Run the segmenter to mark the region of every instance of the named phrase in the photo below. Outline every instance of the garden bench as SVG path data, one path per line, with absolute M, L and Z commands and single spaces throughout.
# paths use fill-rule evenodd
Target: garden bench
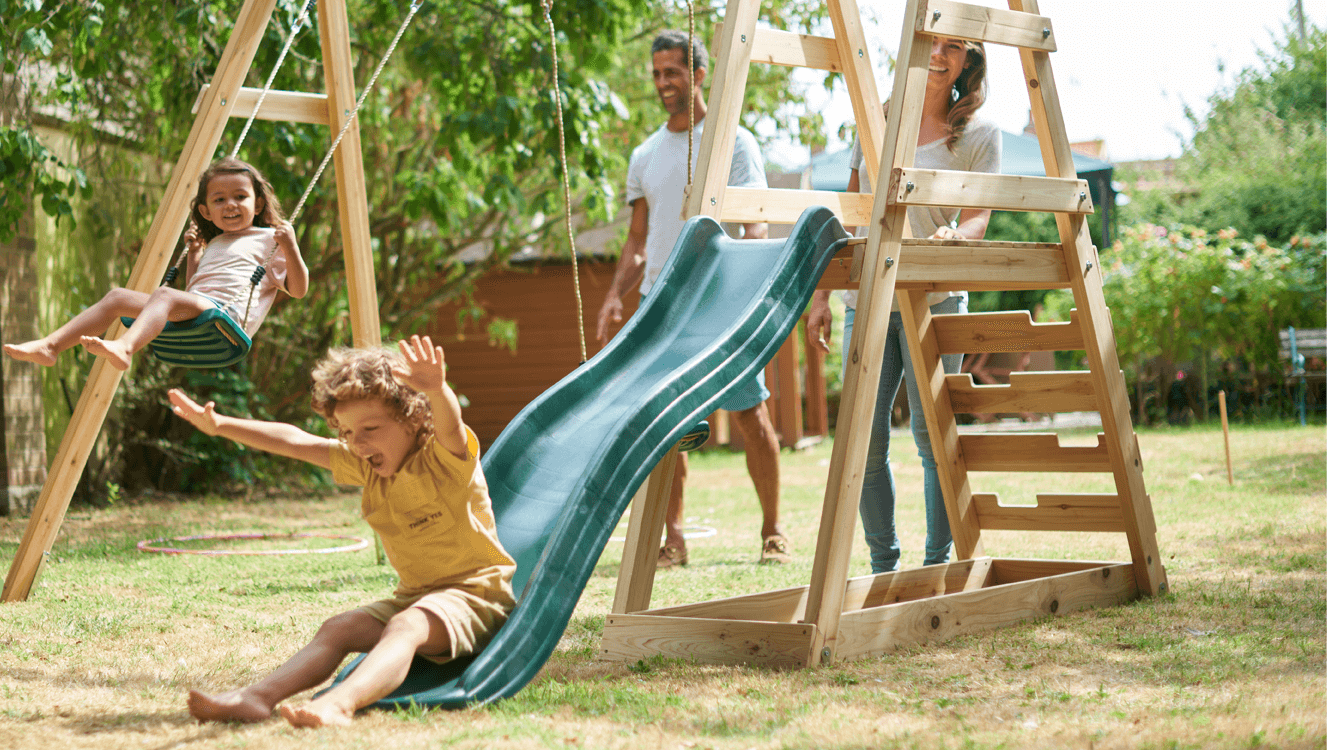
M 1279 352 L 1280 358 L 1289 364 L 1291 377 L 1298 382 L 1296 397 L 1297 409 L 1301 426 L 1306 423 L 1306 411 L 1305 398 L 1308 381 L 1316 382 L 1327 381 L 1327 369 L 1324 365 L 1327 361 L 1327 329 L 1297 329 L 1290 327 L 1279 332 L 1280 343 Z

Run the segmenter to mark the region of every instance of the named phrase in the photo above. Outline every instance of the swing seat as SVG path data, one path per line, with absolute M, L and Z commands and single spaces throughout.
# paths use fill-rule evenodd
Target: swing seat
M 191 320 L 176 322 L 169 322 L 160 335 L 151 342 L 150 347 L 157 359 L 175 366 L 197 368 L 217 368 L 229 366 L 243 359 L 251 347 L 252 341 L 243 328 L 224 312 L 218 309 L 210 309 Z M 134 318 L 122 317 L 121 321 L 127 326 L 133 326 Z

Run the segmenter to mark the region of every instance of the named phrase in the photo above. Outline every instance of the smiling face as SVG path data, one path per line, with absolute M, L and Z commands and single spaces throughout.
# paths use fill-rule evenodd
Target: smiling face
M 205 200 L 198 205 L 199 215 L 216 225 L 222 232 L 243 230 L 253 226 L 254 218 L 263 208 L 262 200 L 257 198 L 252 179 L 245 173 L 223 173 L 210 178 L 205 193 Z
M 653 53 L 653 82 L 663 107 L 670 116 L 687 113 L 689 97 L 698 96 L 704 76 L 704 68 L 697 69 L 694 87 L 688 71 L 686 51 L 681 49 L 669 49 Z
M 948 95 L 962 72 L 967 66 L 967 47 L 963 40 L 934 36 L 929 63 L 928 89 Z
M 415 432 L 409 424 L 398 419 L 397 412 L 383 400 L 376 398 L 364 398 L 338 403 L 333 411 L 341 438 L 355 455 L 367 461 L 373 470 L 381 476 L 390 477 L 398 471 L 416 447 Z

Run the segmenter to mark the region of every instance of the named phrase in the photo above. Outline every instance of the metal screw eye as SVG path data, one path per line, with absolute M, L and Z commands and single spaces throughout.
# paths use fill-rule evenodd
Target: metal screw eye
M 1051 31 L 1048 27 L 1044 27 L 1042 30 L 1043 39 L 1047 39 L 1050 35 Z
M 887 268 L 892 267 L 894 265 L 894 261 L 892 257 L 886 257 L 885 261 L 886 265 Z
M 932 17 L 933 19 L 933 23 L 938 22 L 941 16 L 941 10 L 935 10 Z
M 906 192 L 911 192 L 915 189 L 915 185 L 912 181 L 908 181 L 905 186 Z

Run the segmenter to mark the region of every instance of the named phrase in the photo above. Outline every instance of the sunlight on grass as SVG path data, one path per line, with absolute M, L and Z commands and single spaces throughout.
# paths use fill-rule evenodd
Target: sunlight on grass
M 182 698 L 188 689 L 221 690 L 258 679 L 299 648 L 326 617 L 387 595 L 396 583 L 390 568 L 375 565 L 372 550 L 339 554 L 212 558 L 139 553 L 134 546 L 143 539 L 238 531 L 317 532 L 368 537 L 355 497 L 124 501 L 115 507 L 71 513 L 29 602 L 6 604 L 0 623 L 0 746 L 94 748 L 180 747 L 605 748 L 853 748 L 1142 747 L 1169 748 L 1323 747 L 1327 742 L 1327 648 L 1327 441 L 1322 428 L 1282 426 L 1233 428 L 1234 485 L 1227 484 L 1221 431 L 1211 427 L 1143 431 L 1138 438 L 1171 594 L 1112 608 L 1079 612 L 832 667 L 780 672 L 653 657 L 630 665 L 597 661 L 598 642 L 613 600 L 623 545 L 607 546 L 553 657 L 525 691 L 495 705 L 451 713 L 413 709 L 364 714 L 350 730 L 328 733 L 294 732 L 278 720 L 251 726 L 199 726 L 186 715 Z M 687 491 L 687 524 L 715 530 L 691 543 L 691 564 L 656 576 L 654 604 L 679 604 L 809 583 L 831 443 L 781 456 L 783 521 L 792 542 L 793 562 L 779 567 L 759 566 L 759 508 L 741 455 L 718 450 L 693 456 Z M 985 532 L 986 553 L 1004 557 L 1129 560 L 1122 534 Z M 894 454 L 899 500 L 897 518 L 905 567 L 919 566 L 925 529 L 919 461 L 906 433 L 897 435 Z M 1037 474 L 973 474 L 973 491 L 998 493 L 1004 503 L 1032 503 L 1049 479 Z M 1053 492 L 1113 492 L 1101 476 L 1055 475 Z M 12 558 L 27 519 L 1 519 L 0 545 Z M 855 530 L 849 574 L 868 573 L 865 545 Z

